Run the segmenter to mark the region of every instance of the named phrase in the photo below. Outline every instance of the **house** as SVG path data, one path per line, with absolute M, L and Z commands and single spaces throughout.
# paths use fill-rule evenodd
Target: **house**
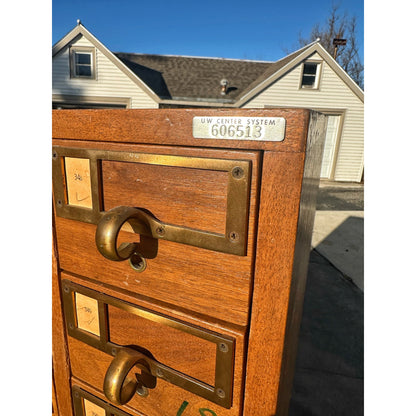
M 216 58 L 120 53 L 111 52 L 80 23 L 52 47 L 52 71 L 53 108 L 165 108 L 198 107 L 254 108 L 297 107 L 316 109 L 328 115 L 328 123 L 321 176 L 330 180 L 360 182 L 363 176 L 364 130 L 364 93 L 318 42 L 314 42 L 275 62 L 256 61 Z

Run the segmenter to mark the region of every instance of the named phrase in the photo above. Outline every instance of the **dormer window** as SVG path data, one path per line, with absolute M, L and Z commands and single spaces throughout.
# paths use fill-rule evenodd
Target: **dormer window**
M 301 84 L 301 88 L 308 89 L 317 89 L 319 86 L 321 67 L 322 63 L 314 61 L 308 61 L 303 64 Z
M 82 78 L 95 79 L 95 48 L 85 48 L 75 47 L 70 49 L 70 56 L 71 78 Z
M 91 77 L 92 75 L 92 53 L 76 52 L 74 54 L 74 62 L 75 76 L 82 76 Z

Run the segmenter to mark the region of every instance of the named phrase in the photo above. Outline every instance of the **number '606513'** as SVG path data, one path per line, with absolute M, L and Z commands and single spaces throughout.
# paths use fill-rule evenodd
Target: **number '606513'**
M 263 133 L 262 126 L 258 125 L 245 125 L 247 126 L 239 125 L 227 125 L 223 124 L 219 125 L 214 123 L 211 127 L 211 134 L 213 137 L 236 138 L 240 139 L 245 138 L 253 138 L 257 139 L 261 137 Z

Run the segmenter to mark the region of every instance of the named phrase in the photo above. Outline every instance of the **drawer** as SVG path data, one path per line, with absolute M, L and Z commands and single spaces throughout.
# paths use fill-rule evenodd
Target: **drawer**
M 198 414 L 199 409 L 209 409 L 215 414 L 234 416 L 240 414 L 243 379 L 243 363 L 245 339 L 244 332 L 216 326 L 200 320 L 199 325 L 167 316 L 94 290 L 66 279 L 68 275 L 63 272 L 62 289 L 72 375 L 75 379 L 96 390 L 105 401 L 127 412 L 131 409 L 147 416 L 159 416 L 176 415 L 182 405 L 192 414 Z M 138 383 L 144 383 L 129 401 L 123 398 L 126 387 L 121 387 L 125 379 L 134 378 L 134 374 L 139 374 Z
M 90 393 L 88 388 L 83 388 L 77 385 L 82 383 L 78 383 L 74 379 L 71 390 L 74 416 L 109 416 L 107 415 L 116 416 L 136 416 L 138 413 L 130 414 L 116 407 L 101 399 L 95 395 Z
M 195 313 L 239 325 L 247 325 L 252 283 L 257 202 L 257 183 L 260 153 L 251 151 L 233 151 L 116 144 L 89 144 L 56 140 L 54 150 L 54 194 L 56 213 L 56 235 L 61 269 L 92 279 L 117 290 L 172 305 L 186 313 Z M 134 243 L 139 256 L 123 261 L 114 261 L 103 256 L 97 248 L 97 229 L 105 214 L 121 206 L 138 208 L 141 216 L 135 231 L 129 222 L 125 222 L 115 239 L 118 244 Z

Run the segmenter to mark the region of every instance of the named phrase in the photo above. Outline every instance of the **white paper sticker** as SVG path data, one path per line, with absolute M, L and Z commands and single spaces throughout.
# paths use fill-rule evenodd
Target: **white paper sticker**
M 80 293 L 76 292 L 75 296 L 77 327 L 94 334 L 98 336 L 100 335 L 99 320 L 98 301 L 95 299 L 84 295 Z
M 105 409 L 101 407 L 96 404 L 89 401 L 84 398 L 84 406 L 85 416 L 103 416 L 107 415 Z
M 203 117 L 193 117 L 193 134 L 194 138 L 208 139 L 235 140 L 270 141 L 283 141 L 285 137 L 285 132 L 286 120 L 281 117 L 237 117 L 228 116 L 224 117 L 212 116 L 207 116 Z

